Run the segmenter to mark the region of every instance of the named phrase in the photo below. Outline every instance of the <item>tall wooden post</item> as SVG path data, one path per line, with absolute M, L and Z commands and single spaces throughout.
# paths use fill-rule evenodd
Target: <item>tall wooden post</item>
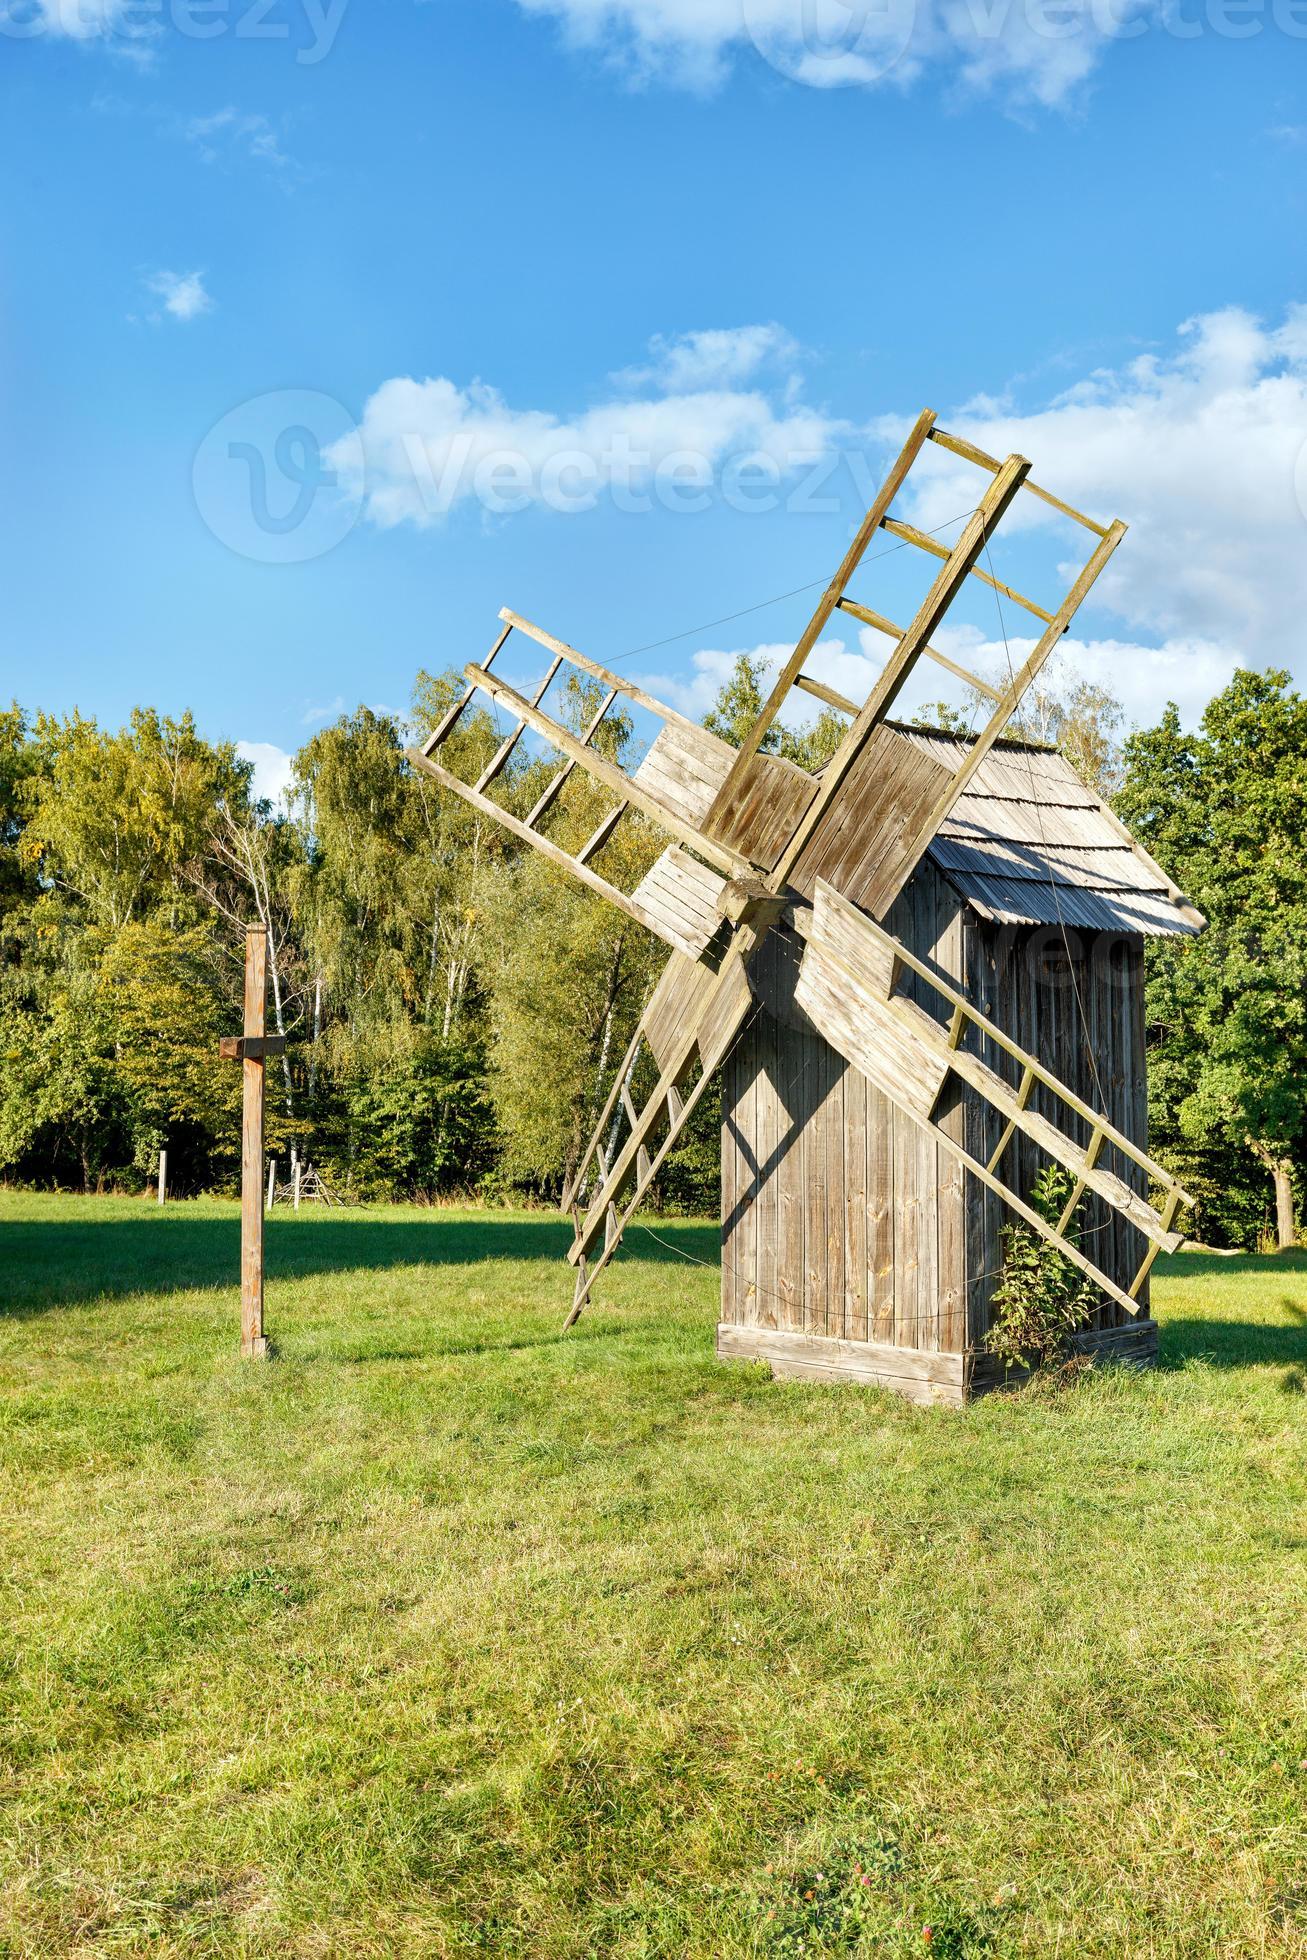
M 267 933 L 262 926 L 248 928 L 246 939 L 243 1038 L 223 1038 L 220 1051 L 226 1059 L 239 1059 L 243 1066 L 241 1265 L 242 1315 L 242 1354 L 248 1357 L 266 1357 L 267 1343 L 264 1334 L 264 1244 L 263 1235 L 264 1099 L 266 1059 L 284 1051 L 284 1039 L 266 1037 Z

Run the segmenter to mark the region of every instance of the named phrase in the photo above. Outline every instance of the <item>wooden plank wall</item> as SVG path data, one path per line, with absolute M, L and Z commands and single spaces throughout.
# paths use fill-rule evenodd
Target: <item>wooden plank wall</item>
M 723 1322 L 758 1327 L 935 1352 L 962 1352 L 966 1335 L 966 1247 L 961 1167 L 827 1045 L 792 1000 L 801 945 L 780 931 L 769 934 L 755 961 L 752 979 L 763 1008 L 735 1048 L 725 1071 L 723 1146 Z M 961 977 L 964 923 L 960 901 L 928 865 L 897 902 L 886 924 L 904 943 L 955 981 Z M 964 1115 L 960 1098 L 948 1118 L 961 1138 Z M 939 1004 L 922 989 L 921 1004 L 934 1011 Z
M 1052 1068 L 1073 1091 L 1140 1145 L 1147 1146 L 1147 1076 L 1143 992 L 1143 940 L 1135 935 L 1068 932 L 1071 960 L 1060 928 L 989 927 L 967 914 L 964 959 L 969 995 L 1005 1030 Z M 967 1315 L 971 1343 L 981 1346 L 988 1330 L 991 1297 L 1001 1265 L 1004 1210 L 999 1199 L 968 1176 L 965 1207 L 969 1281 Z M 1144 1238 L 1102 1200 L 1090 1197 L 1079 1213 L 1085 1249 L 1117 1284 L 1128 1289 L 1145 1250 Z M 967 1148 L 987 1162 L 1004 1128 L 998 1113 L 968 1093 L 963 1115 Z M 1033 1143 L 1018 1134 L 1001 1163 L 1003 1172 L 1026 1197 L 1043 1162 Z M 1100 1161 L 1138 1191 L 1146 1188 L 1141 1171 L 1111 1148 Z M 1019 1067 L 991 1042 L 975 1050 L 1014 1087 L 1019 1077 Z M 1128 1323 L 1124 1310 L 1106 1300 L 1093 1324 L 1105 1331 Z M 1039 1090 L 1031 1106 L 1050 1113 L 1052 1097 Z M 1087 1125 L 1074 1131 L 1080 1142 L 1088 1142 Z
M 751 976 L 762 1008 L 737 1045 L 725 1068 L 723 1150 L 723 1322 L 946 1354 L 983 1344 L 1002 1253 L 1003 1206 L 828 1046 L 792 1000 L 801 945 L 776 931 L 764 943 Z M 1073 975 L 1059 929 L 993 928 L 976 919 L 929 866 L 922 867 L 887 919 L 888 929 L 968 991 L 1004 1029 L 1050 1064 L 1075 1092 L 1143 1146 L 1148 1142 L 1141 940 L 1131 935 L 1072 935 Z M 1120 1285 L 1128 1287 L 1142 1255 L 1143 1238 L 1099 1200 L 1092 1198 L 1081 1211 L 1086 1246 Z M 943 1116 L 952 1134 L 986 1162 L 1001 1135 L 1001 1118 L 977 1097 L 957 1093 Z M 1017 1134 L 1003 1168 L 1027 1194 L 1040 1164 L 1033 1144 Z M 1015 1087 L 1017 1066 L 990 1042 L 976 1051 Z M 1125 1313 L 1108 1301 L 1093 1324 L 1105 1332 L 1126 1323 Z M 1140 1174 L 1111 1151 L 1105 1165 L 1141 1189 Z M 919 1004 L 937 1009 L 922 988 Z

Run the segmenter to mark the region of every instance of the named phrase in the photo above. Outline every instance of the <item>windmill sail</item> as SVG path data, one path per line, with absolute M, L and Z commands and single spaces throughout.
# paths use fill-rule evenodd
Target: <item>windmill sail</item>
M 1124 525 L 1101 525 L 1032 482 L 1026 458 L 996 459 L 942 430 L 929 410 L 921 416 L 743 745 L 734 747 L 515 612 L 502 612 L 503 631 L 484 664 L 466 667 L 467 688 L 411 762 L 658 936 L 673 952 L 667 975 L 649 1006 L 565 1201 L 578 1224 L 570 1258 L 579 1271 L 571 1324 L 752 1009 L 747 962 L 782 917 L 806 937 L 801 1003 L 826 1040 L 919 1124 L 932 1130 L 986 1186 L 1133 1313 L 1156 1254 L 1181 1242 L 1174 1225 L 1186 1194 L 1159 1166 L 909 955 L 879 925 L 997 743 L 1121 541 Z M 989 544 L 1021 495 L 1035 497 L 1095 536 L 1089 557 L 1060 602 L 1048 609 L 993 576 Z M 975 578 L 1035 617 L 1043 628 L 1020 670 L 1001 688 L 968 671 L 933 644 L 960 592 Z M 887 719 L 923 659 L 967 680 L 989 705 L 989 719 L 951 768 L 902 737 Z M 928 442 L 938 445 L 988 478 L 954 545 L 946 546 L 892 512 Z M 937 562 L 929 591 L 904 628 L 855 598 L 849 587 L 881 530 Z M 893 641 L 888 661 L 864 703 L 849 702 L 803 670 L 837 610 Z M 847 713 L 850 723 L 829 765 L 815 776 L 765 751 L 769 735 L 796 687 Z M 1149 1247 L 1128 1291 L 1096 1267 L 1070 1234 L 1076 1203 L 1089 1191 L 1139 1229 Z M 1019 1132 L 1072 1173 L 1076 1193 L 1059 1225 L 1050 1228 L 1000 1175 L 1008 1142 Z M 478 694 L 512 716 L 512 727 L 476 783 L 465 783 L 435 759 Z M 987 1163 L 962 1152 L 935 1120 L 949 1078 L 1002 1114 L 1005 1140 Z M 513 814 L 487 794 L 529 732 L 555 749 L 561 764 L 527 815 Z M 581 850 L 564 851 L 546 829 L 566 784 L 578 768 L 614 800 Z M 621 826 L 635 820 L 666 835 L 666 848 L 631 892 L 620 890 L 593 865 Z M 618 701 L 657 716 L 662 728 L 635 771 L 623 771 L 594 740 Z M 545 711 L 547 692 L 567 667 L 601 684 L 604 698 L 586 730 L 576 733 Z M 513 632 L 531 639 L 552 656 L 543 681 L 529 697 L 500 678 L 493 665 Z M 944 1026 L 899 991 L 896 978 L 908 967 L 941 997 Z M 653 1052 L 657 1086 L 641 1108 L 629 1087 L 642 1049 Z M 1016 1090 L 985 1060 L 986 1042 L 1004 1047 L 1021 1074 Z M 1141 1186 L 1160 1190 L 1162 1211 L 1104 1164 L 1114 1152 Z M 1087 1146 L 1072 1133 L 1087 1124 Z

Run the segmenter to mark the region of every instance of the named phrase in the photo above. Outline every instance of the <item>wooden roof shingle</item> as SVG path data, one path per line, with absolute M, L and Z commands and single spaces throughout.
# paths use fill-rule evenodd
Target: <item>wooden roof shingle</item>
M 1044 746 L 1005 740 L 991 751 L 928 850 L 930 861 L 979 915 L 996 923 L 1064 926 L 1156 936 L 1194 936 L 1207 923 L 1101 799 L 1083 783 L 1061 753 Z M 965 761 L 970 743 L 945 733 L 897 725 L 897 731 L 953 772 Z

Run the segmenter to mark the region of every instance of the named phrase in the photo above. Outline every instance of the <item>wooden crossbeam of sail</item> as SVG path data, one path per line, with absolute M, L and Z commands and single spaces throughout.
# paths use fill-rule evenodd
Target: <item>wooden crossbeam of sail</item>
M 928 644 L 921 650 L 924 656 L 969 685 L 981 694 L 996 701 L 1001 698 L 1000 691 L 980 677 Z M 880 613 L 846 597 L 840 601 L 840 608 L 858 621 L 897 641 L 903 637 L 903 629 Z
M 949 548 L 917 527 L 902 521 L 886 518 L 882 527 L 889 533 L 942 561 L 948 561 Z M 1052 617 L 1042 606 L 992 575 L 978 565 L 972 565 L 971 575 L 1035 616 L 1043 623 L 1048 623 Z
M 927 596 L 823 774 L 821 784 L 772 871 L 772 888 L 782 891 L 802 851 L 844 783 L 851 768 L 878 727 L 890 713 L 928 643 L 944 619 L 957 592 L 986 546 L 986 541 L 1010 505 L 1031 467 L 1027 459 L 1014 455 L 999 472 L 943 564 Z M 730 782 L 729 777 L 709 817 L 709 831 L 726 816 L 724 805 Z
M 1002 466 L 1000 461 L 969 442 L 936 426 L 930 432 L 929 440 L 948 451 L 995 474 Z M 1106 537 L 1108 528 L 1104 526 L 1032 481 L 1028 480 L 1023 488 L 1031 495 L 1100 537 Z
M 709 823 L 727 824 L 747 783 L 749 761 L 758 753 L 806 661 L 836 609 L 839 600 L 908 477 L 935 422 L 934 412 L 926 409 L 918 419 L 881 490 L 862 523 L 837 572 L 827 588 L 740 750 L 720 791 Z

